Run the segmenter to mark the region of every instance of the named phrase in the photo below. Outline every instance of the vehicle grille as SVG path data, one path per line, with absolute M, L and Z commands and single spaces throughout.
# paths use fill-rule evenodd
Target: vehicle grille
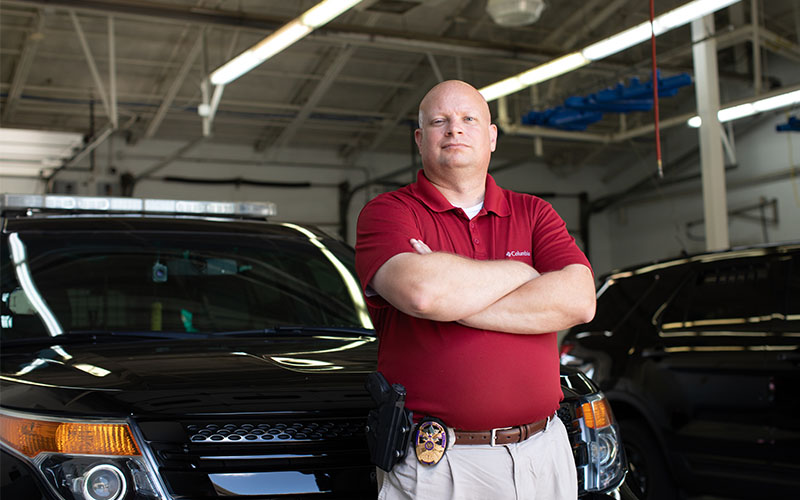
M 366 418 L 362 415 L 341 415 L 318 418 L 301 415 L 283 415 L 279 417 L 240 418 L 186 419 L 179 421 L 141 421 L 137 423 L 152 454 L 168 493 L 174 499 L 207 499 L 228 496 L 245 496 L 249 499 L 262 499 L 288 495 L 293 498 L 304 495 L 343 498 L 374 498 L 376 492 L 374 466 L 370 465 L 365 436 Z
M 362 436 L 364 431 L 363 426 L 352 422 L 314 421 L 312 422 L 241 423 L 224 423 L 190 424 L 186 426 L 186 430 L 190 435 L 190 440 L 195 443 L 217 443 L 234 442 L 247 443 L 280 442 L 319 441 L 341 438 L 350 438 L 355 435 Z

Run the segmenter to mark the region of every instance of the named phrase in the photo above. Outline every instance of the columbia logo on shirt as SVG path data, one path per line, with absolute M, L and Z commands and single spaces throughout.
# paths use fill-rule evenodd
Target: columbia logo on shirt
M 525 250 L 521 251 L 510 251 L 506 252 L 506 256 L 507 258 L 514 257 L 528 257 L 532 254 L 528 251 L 523 251 Z

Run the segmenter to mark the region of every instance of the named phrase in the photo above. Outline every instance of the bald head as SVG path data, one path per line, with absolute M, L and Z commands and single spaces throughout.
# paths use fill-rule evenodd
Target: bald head
M 475 184 L 479 184 L 485 177 L 490 160 L 491 153 L 496 149 L 497 129 L 491 122 L 491 116 L 488 104 L 481 94 L 473 87 L 465 82 L 452 80 L 440 83 L 431 89 L 421 101 L 419 109 L 419 128 L 415 130 L 415 140 L 419 149 L 425 174 L 431 181 L 442 185 L 452 180 L 454 175 L 459 178 L 474 177 Z
M 484 117 L 487 123 L 491 122 L 491 116 L 488 104 L 480 92 L 472 86 L 465 82 L 458 80 L 449 80 L 440 83 L 433 87 L 425 96 L 420 103 L 418 115 L 418 124 L 421 129 L 425 120 L 425 116 L 428 115 L 433 104 L 454 95 L 461 95 L 473 100 L 476 107 L 481 113 L 485 113 Z

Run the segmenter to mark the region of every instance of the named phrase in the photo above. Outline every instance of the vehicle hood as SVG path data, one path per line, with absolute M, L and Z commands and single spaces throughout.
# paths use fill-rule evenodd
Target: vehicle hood
M 56 339 L 40 346 L 5 344 L 0 358 L 2 407 L 13 409 L 104 415 L 154 415 L 171 414 L 318 410 L 322 408 L 356 408 L 369 406 L 369 399 L 364 387 L 365 376 L 376 368 L 377 342 L 374 337 L 355 334 L 351 337 L 206 338 L 189 340 L 158 340 L 71 342 L 56 343 Z

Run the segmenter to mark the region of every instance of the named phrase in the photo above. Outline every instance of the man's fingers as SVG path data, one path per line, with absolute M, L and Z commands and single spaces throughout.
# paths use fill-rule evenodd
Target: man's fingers
M 419 254 L 429 254 L 433 252 L 423 241 L 412 238 L 410 239 L 410 243 L 415 251 Z

